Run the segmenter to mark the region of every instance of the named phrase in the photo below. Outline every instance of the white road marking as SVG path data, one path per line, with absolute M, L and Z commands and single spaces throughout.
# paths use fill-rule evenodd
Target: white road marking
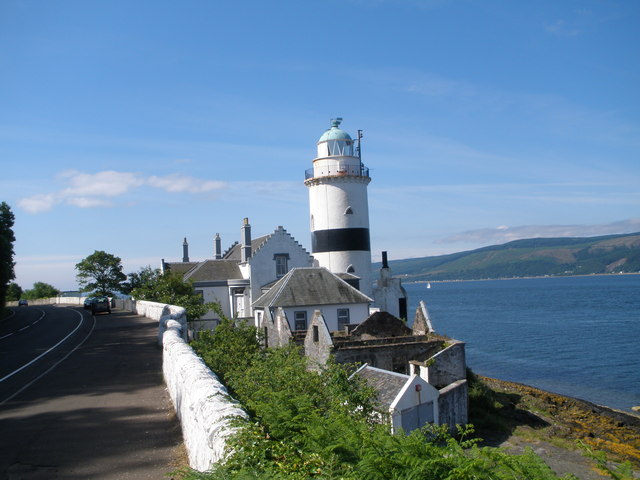
M 37 324 L 45 315 L 45 313 L 43 310 L 39 310 L 41 311 L 41 316 L 36 320 L 30 324 L 14 332 L 12 332 L 3 336 L 0 336 L 0 340 L 11 336 L 18 332 L 26 329 L 33 325 Z
M 76 311 L 80 316 L 80 320 L 77 326 L 66 336 L 55 345 L 44 352 L 32 360 L 21 367 L 17 369 L 11 373 L 0 379 L 0 383 L 6 380 L 37 361 L 44 356 L 56 348 L 72 335 L 79 329 L 82 324 L 83 318 L 81 314 Z M 95 318 L 94 320 L 94 326 L 95 324 Z M 44 317 L 44 311 L 43 314 Z
M 11 395 L 5 399 L 0 402 L 0 406 L 10 400 L 33 384 L 40 379 L 50 372 L 65 360 L 81 346 L 82 346 L 92 333 L 95 327 L 96 323 L 96 318 L 92 316 L 93 320 L 93 324 L 91 329 L 83 340 L 75 347 L 62 358 L 48 369 L 40 375 Z M 81 313 L 76 310 L 73 310 L 80 315 L 82 323 L 83 318 Z

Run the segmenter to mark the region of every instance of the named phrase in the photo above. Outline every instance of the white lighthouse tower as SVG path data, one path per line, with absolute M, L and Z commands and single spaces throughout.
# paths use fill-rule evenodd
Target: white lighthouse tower
M 331 127 L 323 133 L 317 143 L 317 156 L 313 161 L 313 168 L 306 171 L 305 185 L 309 187 L 312 252 L 320 265 L 337 274 L 348 273 L 359 278 L 359 289 L 370 297 L 372 293 L 372 281 L 367 186 L 370 182 L 369 171 L 362 163 L 360 146 L 361 132 L 358 131 L 357 145 L 348 133 L 339 128 L 342 118 L 337 118 L 331 121 Z

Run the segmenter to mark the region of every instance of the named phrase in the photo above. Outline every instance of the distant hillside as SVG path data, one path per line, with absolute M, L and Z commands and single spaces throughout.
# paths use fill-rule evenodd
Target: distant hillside
M 409 280 L 454 280 L 540 276 L 582 275 L 603 273 L 640 272 L 640 231 L 639 233 L 582 238 L 536 238 L 513 241 L 502 245 L 491 246 L 469 251 L 446 255 L 390 261 L 390 265 L 393 275 L 405 277 Z

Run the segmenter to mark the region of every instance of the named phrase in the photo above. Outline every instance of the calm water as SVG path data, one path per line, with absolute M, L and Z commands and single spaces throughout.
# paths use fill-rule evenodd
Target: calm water
M 404 284 L 409 297 L 410 312 L 414 312 L 421 298 L 426 303 L 436 332 L 467 342 L 467 363 L 475 372 L 488 376 L 527 384 L 547 390 L 624 410 L 640 404 L 640 274 L 601 276 L 431 283 L 432 289 L 427 289 L 425 284 Z

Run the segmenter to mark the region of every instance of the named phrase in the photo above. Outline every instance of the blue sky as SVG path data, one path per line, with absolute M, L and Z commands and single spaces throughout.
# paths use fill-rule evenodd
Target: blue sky
M 257 237 L 283 225 L 303 246 L 310 247 L 308 194 L 302 179 L 315 154 L 315 143 L 334 117 L 343 116 L 343 128 L 353 134 L 363 129 L 363 161 L 371 170 L 369 195 L 373 260 L 385 249 L 393 259 L 449 253 L 534 236 L 583 236 L 640 231 L 640 1 L 448 1 L 444 0 L 260 1 L 59 1 L 3 0 L 0 4 L 0 195 L 15 212 L 16 280 L 24 289 L 41 280 L 62 289 L 76 289 L 74 265 L 97 249 L 121 256 L 126 272 L 181 259 L 183 236 L 189 239 L 191 260 L 210 258 L 214 234 L 219 232 L 226 247 L 238 238 L 243 217 L 248 217 Z

